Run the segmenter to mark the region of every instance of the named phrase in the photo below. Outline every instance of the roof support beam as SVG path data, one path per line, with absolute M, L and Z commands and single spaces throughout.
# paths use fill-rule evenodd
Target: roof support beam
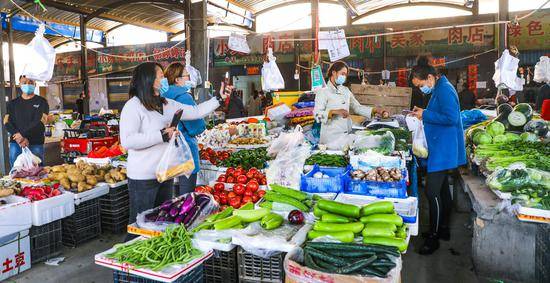
M 0 174 L 4 175 L 8 174 L 10 169 L 9 162 L 9 154 L 8 145 L 9 135 L 6 131 L 2 130 L 0 133 Z M 5 83 L 4 68 L 4 64 L 0 64 L 0 113 L 7 113 L 6 102 Z M 0 23 L 0 46 L 4 45 L 3 44 L 3 36 L 1 36 L 3 32 L 3 27 Z M 0 62 L 4 62 L 3 52 L 3 48 L 0 48 Z
M 182 4 L 178 1 L 168 0 L 144 1 L 145 0 L 119 0 L 110 3 L 98 9 L 91 13 L 87 14 L 85 18 L 85 22 L 87 22 L 92 19 L 101 15 L 109 11 L 125 5 L 134 4 L 152 4 L 161 3 L 173 5 L 175 9 L 177 4 Z
M 359 14 L 355 6 L 348 0 L 338 0 L 348 11 L 348 13 L 352 16 L 358 16 Z
M 53 48 L 55 49 L 61 46 L 72 42 L 76 40 L 73 39 L 67 39 L 63 41 L 54 45 Z
M 408 3 L 402 3 L 391 5 L 385 6 L 375 9 L 369 11 L 358 16 L 353 18 L 352 22 L 355 22 L 366 17 L 382 12 L 398 8 L 407 7 L 442 7 L 456 9 L 471 12 L 473 10 L 465 6 L 447 3 L 431 2 L 410 2 L 412 3 L 406 2 Z
M 16 7 L 6 16 L 9 18 L 13 17 L 14 16 L 20 12 L 22 10 L 17 7 Z M 33 6 L 34 4 L 33 2 L 29 2 L 22 5 L 20 5 L 22 9 L 26 9 L 25 10 Z
M 254 19 L 245 15 L 244 13 L 244 15 L 228 7 L 225 7 L 216 3 L 212 1 L 208 1 L 208 4 L 213 6 L 217 8 L 225 10 L 227 12 L 229 12 L 236 15 L 244 18 L 251 21 L 254 21 Z M 229 1 L 228 4 L 230 3 Z
M 293 0 L 295 1 L 290 1 L 284 2 L 256 12 L 255 14 L 256 16 L 260 14 L 274 10 L 283 7 L 298 4 L 311 3 L 311 0 Z M 319 3 L 338 3 L 337 1 L 333 0 L 319 0 Z

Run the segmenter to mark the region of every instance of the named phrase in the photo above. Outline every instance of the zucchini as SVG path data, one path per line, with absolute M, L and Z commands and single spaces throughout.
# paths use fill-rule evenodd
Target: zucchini
M 355 262 L 342 267 L 337 268 L 334 273 L 344 274 L 348 274 L 365 267 L 369 265 L 374 262 L 377 258 L 376 254 L 369 257 Z
M 339 202 L 328 200 L 322 199 L 320 200 L 319 200 L 317 204 L 320 208 L 324 210 L 332 213 L 341 215 L 354 218 L 358 218 L 360 215 L 360 208 L 354 205 L 341 203 Z
M 296 190 L 288 188 L 275 184 L 270 184 L 270 187 L 273 191 L 289 197 L 291 197 L 300 201 L 302 201 L 308 199 L 308 195 L 306 193 Z
M 388 201 L 377 201 L 379 202 L 374 202 L 364 206 L 361 209 L 361 216 L 365 216 L 373 214 L 379 214 L 394 213 L 394 206 L 392 202 Z
M 359 233 L 363 230 L 364 226 L 364 224 L 360 222 L 344 223 L 331 223 L 321 222 L 319 221 L 314 224 L 313 229 L 313 230 L 320 231 L 333 232 L 346 231 L 350 231 L 354 233 Z
M 366 244 L 376 244 L 381 245 L 392 246 L 398 248 L 400 252 L 404 252 L 407 249 L 408 245 L 405 239 L 403 239 L 392 237 L 363 237 L 363 243 Z
M 252 222 L 258 221 L 271 212 L 270 209 L 264 208 L 257 208 L 259 209 L 249 210 L 240 210 L 240 209 L 233 211 L 233 215 L 240 217 L 243 222 L 251 223 Z
M 288 196 L 278 193 L 270 191 L 267 191 L 265 195 L 264 194 L 264 199 L 268 201 L 277 202 L 288 204 L 293 206 L 297 208 L 302 211 L 307 212 L 310 210 L 307 206 L 298 200 Z
M 395 230 L 391 229 L 393 228 L 389 226 L 383 227 L 385 226 L 369 225 L 370 224 L 380 224 L 378 223 L 368 223 L 364 229 L 363 228 L 362 235 L 364 237 L 395 237 L 396 235 Z M 389 224 L 392 225 L 394 224 Z
M 325 236 L 330 236 L 342 242 L 346 243 L 350 243 L 354 241 L 354 233 L 351 231 L 344 231 L 334 232 L 320 231 L 319 231 L 312 230 L 307 233 L 308 239 L 313 240 L 313 239 Z
M 215 230 L 222 230 L 229 229 L 242 223 L 241 217 L 234 215 L 215 223 L 214 226 Z
M 328 212 L 323 210 L 318 207 L 318 205 L 315 205 L 313 208 L 313 213 L 315 217 L 320 218 L 321 218 L 323 214 L 324 215 L 325 214 L 330 212 Z
M 363 223 L 369 223 L 373 222 L 382 223 L 388 223 L 396 225 L 394 226 L 399 226 L 403 225 L 403 220 L 399 215 L 395 214 L 372 214 L 374 215 L 364 216 L 359 219 Z
M 347 217 L 330 213 L 326 213 L 322 215 L 321 219 L 323 222 L 330 223 L 349 223 L 350 221 Z

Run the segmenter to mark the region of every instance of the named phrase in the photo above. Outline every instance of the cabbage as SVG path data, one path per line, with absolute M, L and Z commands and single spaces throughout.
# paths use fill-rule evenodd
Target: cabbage
M 493 143 L 504 143 L 508 141 L 508 139 L 506 135 L 498 135 L 493 138 Z
M 504 134 L 505 130 L 505 126 L 501 122 L 495 121 L 493 121 L 487 126 L 486 131 L 487 133 L 493 137 Z
M 507 139 L 508 143 L 509 142 L 515 141 L 520 139 L 519 135 L 514 133 L 505 133 L 505 135 Z
M 528 132 L 525 132 L 520 135 L 520 139 L 523 141 L 535 142 L 539 140 L 538 136 L 536 134 Z
M 474 143 L 477 145 L 487 144 L 491 144 L 492 142 L 492 136 L 487 133 L 478 133 L 474 138 Z

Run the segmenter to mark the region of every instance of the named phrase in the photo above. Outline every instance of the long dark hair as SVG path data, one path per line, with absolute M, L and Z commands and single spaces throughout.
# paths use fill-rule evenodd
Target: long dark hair
M 338 72 L 343 69 L 345 68 L 349 70 L 349 68 L 347 64 L 345 62 L 341 61 L 336 61 L 331 65 L 327 71 L 326 77 L 326 81 L 328 81 L 332 75 L 332 72 Z
M 436 69 L 431 65 L 430 66 L 429 58 L 426 56 L 419 56 L 417 60 L 417 65 L 412 68 L 411 73 L 411 79 L 414 78 L 421 80 L 427 80 L 429 75 L 437 76 L 438 73 Z
M 150 111 L 162 111 L 162 105 L 166 103 L 166 99 L 160 96 L 155 96 L 154 93 L 155 91 L 153 86 L 156 79 L 156 67 L 163 69 L 161 65 L 157 63 L 153 62 L 146 62 L 139 65 L 134 69 L 131 82 L 130 84 L 129 93 L 130 98 L 137 97 L 145 108 Z

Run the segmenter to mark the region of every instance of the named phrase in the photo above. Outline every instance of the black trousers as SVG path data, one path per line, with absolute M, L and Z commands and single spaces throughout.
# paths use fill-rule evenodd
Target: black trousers
M 167 200 L 173 198 L 174 192 L 173 180 L 171 180 L 161 183 L 154 179 L 152 180 L 138 180 L 128 179 L 129 199 L 130 204 L 129 215 L 129 224 L 134 223 L 136 220 L 137 214 L 149 209 L 151 209 L 158 206 Z
M 449 227 L 449 220 L 452 207 L 452 203 L 451 194 L 449 189 L 448 170 L 435 172 L 427 173 L 426 184 L 426 193 L 429 203 L 430 233 L 434 234 L 438 232 L 442 227 L 447 228 Z

